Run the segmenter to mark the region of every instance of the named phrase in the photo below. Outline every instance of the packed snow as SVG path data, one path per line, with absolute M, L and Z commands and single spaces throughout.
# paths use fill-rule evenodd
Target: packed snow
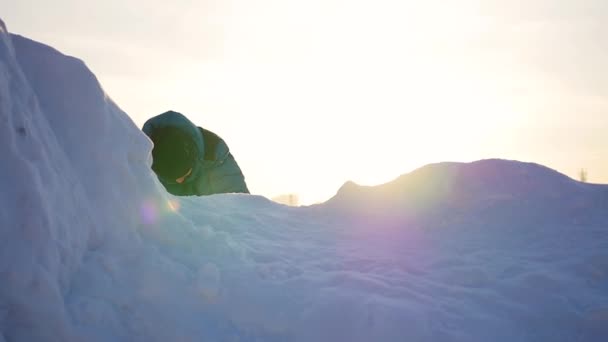
M 0 342 L 32 341 L 608 341 L 608 186 L 580 183 L 540 165 L 500 160 L 429 165 L 379 187 L 363 187 L 347 182 L 329 202 L 311 207 L 288 207 L 254 195 L 233 194 L 177 198 L 166 193 L 150 169 L 151 142 L 107 95 L 82 61 L 18 35 L 10 35 L 0 21 L 0 231 Z

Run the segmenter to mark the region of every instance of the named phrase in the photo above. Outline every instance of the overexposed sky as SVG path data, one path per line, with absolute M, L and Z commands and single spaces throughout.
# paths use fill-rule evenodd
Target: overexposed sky
M 405 0 L 241 0 L 209 1 L 106 0 L 97 2 L 73 0 L 40 1 L 18 0 L 3 6 L 0 15 L 11 31 L 48 44 L 65 53 L 83 59 L 99 79 L 107 93 L 141 126 L 147 118 L 170 109 L 184 113 L 197 124 L 216 132 L 226 140 L 244 172 L 251 192 L 271 197 L 283 193 L 298 193 L 303 204 L 327 200 L 347 180 L 369 185 L 383 183 L 432 161 L 468 161 L 493 157 L 539 162 L 575 178 L 580 168 L 586 168 L 591 182 L 608 183 L 608 24 L 608 2 L 603 0 L 516 0 L 409 1 Z

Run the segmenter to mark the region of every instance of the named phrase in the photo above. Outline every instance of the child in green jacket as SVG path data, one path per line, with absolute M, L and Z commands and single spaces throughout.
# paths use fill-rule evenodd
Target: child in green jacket
M 153 161 L 152 168 L 167 191 L 175 195 L 183 196 L 194 195 L 209 195 L 219 193 L 249 193 L 243 174 L 223 139 L 211 131 L 196 126 L 182 114 L 173 111 L 169 111 L 149 119 L 141 129 L 153 141 L 154 145 L 152 152 Z

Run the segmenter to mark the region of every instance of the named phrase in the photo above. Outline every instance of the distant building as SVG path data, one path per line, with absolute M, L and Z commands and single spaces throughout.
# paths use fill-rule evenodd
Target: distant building
M 278 203 L 279 203 L 291 206 L 299 206 L 299 198 L 297 194 L 283 194 L 272 198 L 272 200 Z
M 588 177 L 586 169 L 581 169 L 579 173 L 579 180 L 582 182 L 587 182 L 588 178 Z

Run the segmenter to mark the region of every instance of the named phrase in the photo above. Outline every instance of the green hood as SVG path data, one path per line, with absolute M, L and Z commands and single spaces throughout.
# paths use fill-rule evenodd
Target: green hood
M 169 193 L 180 196 L 201 195 L 207 195 L 232 192 L 249 193 L 242 172 L 231 153 L 225 141 L 216 134 L 208 130 L 198 127 L 182 114 L 173 111 L 169 111 L 149 119 L 145 124 L 142 129 L 147 136 L 152 136 L 156 129 L 167 128 L 176 128 L 188 135 L 195 141 L 197 158 L 191 174 L 183 183 L 179 183 L 158 177 L 160 181 Z
M 191 136 L 196 145 L 198 158 L 199 161 L 203 160 L 205 148 L 204 141 L 198 127 L 191 122 L 188 118 L 180 113 L 173 111 L 169 111 L 149 119 L 144 125 L 142 129 L 143 132 L 150 137 L 153 131 L 160 128 L 164 128 L 173 127 L 181 130 L 185 133 Z

